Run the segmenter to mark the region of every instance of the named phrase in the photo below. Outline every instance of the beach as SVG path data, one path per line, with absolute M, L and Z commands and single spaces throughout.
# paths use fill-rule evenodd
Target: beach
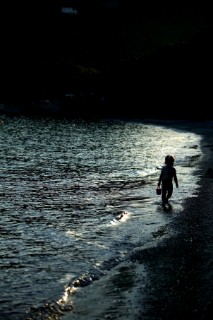
M 212 173 L 213 163 L 213 134 L 212 130 L 205 131 L 205 124 L 200 133 L 203 131 L 203 141 L 202 143 L 203 155 L 198 168 L 196 174 L 200 175 L 199 187 L 195 194 L 190 198 L 185 201 L 184 208 L 178 216 L 168 227 L 176 236 L 164 238 L 161 244 L 149 250 L 138 252 L 133 256 L 132 261 L 138 261 L 145 265 L 145 269 L 140 271 L 140 267 L 136 270 L 137 277 L 136 286 L 131 293 L 131 300 L 135 306 L 126 317 L 115 317 L 116 319 L 153 320 L 171 320 L 190 319 L 203 320 L 212 319 L 213 309 L 213 216 L 213 203 L 212 199 L 213 191 L 213 177 Z M 146 276 L 143 275 L 145 271 Z
M 202 128 L 198 128 L 198 132 L 203 135 L 202 147 L 203 151 L 203 156 L 195 173 L 200 176 L 199 186 L 195 194 L 185 201 L 183 209 L 167 228 L 174 235 L 170 237 L 163 237 L 157 245 L 149 248 L 138 248 L 131 256 L 130 261 L 125 262 L 117 268 L 104 281 L 100 280 L 95 286 L 96 293 L 95 295 L 92 286 L 87 287 L 86 301 L 82 293 L 80 305 L 78 300 L 78 307 L 85 310 L 85 315 L 81 315 L 81 319 L 87 319 L 158 320 L 175 320 L 186 319 L 207 320 L 212 318 L 213 304 L 212 290 L 213 278 L 213 252 L 212 248 L 213 226 L 213 203 L 212 199 L 213 189 L 213 178 L 212 174 L 213 160 L 213 135 L 211 123 L 206 131 L 205 124 Z M 74 308 L 72 315 L 65 314 L 64 320 L 79 319 L 78 311 Z M 99 290 L 101 296 L 105 295 L 104 301 L 97 299 Z
M 213 178 L 211 169 L 213 165 L 213 154 L 212 133 L 208 132 L 203 139 L 203 151 L 204 155 L 201 161 L 197 173 L 201 175 L 201 179 L 199 183 L 199 188 L 196 196 L 186 200 L 184 209 L 174 223 L 173 227 L 176 233 L 176 237 L 164 241 L 161 247 L 157 247 L 155 255 L 151 254 L 147 256 L 147 267 L 151 276 L 146 286 L 146 297 L 142 304 L 147 306 L 137 319 L 174 319 L 185 319 L 189 318 L 198 319 L 209 319 L 212 317 L 213 305 L 213 298 L 212 294 L 213 284 L 213 252 L 212 248 L 213 226 L 213 203 L 212 199 L 213 189 Z
M 129 320 L 181 319 L 189 317 L 205 320 L 210 318 L 212 306 L 212 190 L 213 186 L 212 151 L 213 123 L 209 121 L 197 122 L 147 120 L 142 123 L 137 121 L 111 121 L 107 120 L 90 122 L 18 117 L 4 117 L 1 129 L 1 247 L 1 297 L 0 320 L 42 320 L 46 319 L 65 320 L 100 320 L 104 319 Z M 174 192 L 170 202 L 170 208 L 163 208 L 160 196 L 156 195 L 156 187 L 161 166 L 168 151 L 176 156 L 176 164 L 179 186 Z M 122 219 L 118 219 L 123 211 L 127 213 Z
M 147 251 L 142 254 L 136 253 L 136 260 L 144 264 L 147 277 L 140 277 L 141 274 L 138 268 L 137 284 L 132 293 L 133 300 L 136 307 L 125 319 L 150 320 L 170 320 L 191 319 L 202 320 L 212 319 L 213 309 L 213 216 L 213 203 L 212 199 L 213 191 L 213 177 L 212 173 L 213 161 L 213 140 L 212 129 L 205 133 L 205 127 L 202 146 L 203 150 L 203 157 L 196 173 L 201 177 L 197 193 L 193 195 L 185 201 L 184 209 L 169 227 L 176 236 L 169 238 L 165 238 L 160 245 Z

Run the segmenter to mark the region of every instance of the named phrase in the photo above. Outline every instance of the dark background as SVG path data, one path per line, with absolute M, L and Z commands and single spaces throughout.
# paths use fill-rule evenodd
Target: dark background
M 25 106 L 25 112 L 33 112 L 32 103 L 39 104 L 41 100 L 58 101 L 66 114 L 72 116 L 93 116 L 155 117 L 162 118 L 212 119 L 212 75 L 213 69 L 212 56 L 212 42 L 213 30 L 210 4 L 204 1 L 194 4 L 181 1 L 169 3 L 165 1 L 137 1 L 69 0 L 42 0 L 1 2 L 0 9 L 1 30 L 0 35 L 0 103 Z M 76 9 L 78 14 L 74 15 L 66 15 L 61 12 L 62 6 L 70 6 Z

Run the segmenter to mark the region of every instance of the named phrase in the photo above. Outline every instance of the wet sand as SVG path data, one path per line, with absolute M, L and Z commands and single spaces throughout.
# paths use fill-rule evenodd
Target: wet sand
M 159 241 L 153 241 L 149 248 L 138 248 L 127 261 L 114 268 L 106 278 L 95 283 L 95 291 L 92 286 L 88 286 L 84 297 L 83 292 L 77 308 L 73 310 L 72 314 L 65 314 L 64 320 L 86 319 L 91 320 L 109 319 L 136 320 L 180 320 L 184 319 L 205 320 L 212 319 L 213 309 L 213 196 L 213 123 L 204 123 L 192 129 L 203 136 L 202 146 L 203 156 L 194 175 L 199 175 L 200 179 L 198 188 L 191 198 L 186 199 L 182 211 L 177 214 L 168 227 L 168 236 L 159 236 Z M 81 310 L 81 317 L 78 311 Z M 100 298 L 104 296 L 104 300 Z
M 183 211 L 178 215 L 170 227 L 175 236 L 164 240 L 161 245 L 152 250 L 142 257 L 143 263 L 145 258 L 146 271 L 149 276 L 145 284 L 141 282 L 138 288 L 143 286 L 143 296 L 138 295 L 138 303 L 141 307 L 137 315 L 131 319 L 144 320 L 176 320 L 185 319 L 206 320 L 212 318 L 213 310 L 213 170 L 213 131 L 210 126 L 208 132 L 204 130 L 204 137 L 202 145 L 204 156 L 201 160 L 196 174 L 200 175 L 201 177 L 197 194 L 186 200 Z

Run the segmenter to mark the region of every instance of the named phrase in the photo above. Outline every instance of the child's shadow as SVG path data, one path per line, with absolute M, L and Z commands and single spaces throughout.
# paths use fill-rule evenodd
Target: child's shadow
M 171 212 L 173 210 L 173 206 L 171 204 L 167 204 L 162 206 L 165 213 L 166 212 Z

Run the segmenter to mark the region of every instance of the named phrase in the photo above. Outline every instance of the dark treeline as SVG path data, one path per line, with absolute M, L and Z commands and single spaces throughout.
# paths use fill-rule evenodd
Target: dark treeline
M 8 2 L 0 5 L 1 26 L 0 95 L 0 103 L 23 104 L 30 110 L 31 103 L 46 99 L 53 101 L 59 101 L 70 115 L 80 113 L 85 114 L 111 116 L 146 116 L 186 118 L 212 118 L 212 110 L 208 107 L 212 104 L 211 83 L 213 69 L 212 60 L 212 47 L 213 31 L 209 5 L 204 2 L 200 4 L 166 3 L 157 4 L 153 1 L 145 2 L 135 1 L 108 1 L 94 0 L 75 0 L 70 2 L 78 11 L 77 15 L 63 15 L 61 11 L 62 1 L 65 6 L 69 4 L 69 0 L 41 0 L 26 2 L 21 0 L 15 3 Z M 65 94 L 72 94 L 75 98 L 65 101 Z

